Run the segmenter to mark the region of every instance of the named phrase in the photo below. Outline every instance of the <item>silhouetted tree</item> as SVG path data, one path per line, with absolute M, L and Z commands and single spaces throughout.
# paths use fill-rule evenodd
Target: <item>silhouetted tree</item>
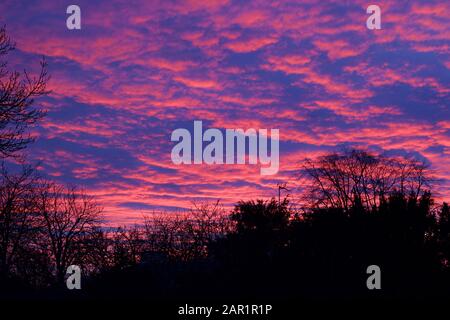
M 440 254 L 441 262 L 445 268 L 450 269 L 450 209 L 448 203 L 443 203 L 439 217 L 439 221 L 438 225 L 439 233 L 438 237 L 439 239 Z
M 208 255 L 209 248 L 212 242 L 233 230 L 234 226 L 233 222 L 218 201 L 214 203 L 209 203 L 207 202 L 195 204 L 186 217 L 184 225 L 185 231 L 191 245 L 191 253 L 193 257 L 204 257 Z
M 146 250 L 161 253 L 167 257 L 179 259 L 186 261 L 206 256 L 208 252 L 209 244 L 216 238 L 222 235 L 232 229 L 232 224 L 219 202 L 214 203 L 205 203 L 195 204 L 193 208 L 187 213 L 165 215 L 155 215 L 146 217 L 145 222 L 145 238 L 147 243 Z
M 135 225 L 134 227 L 127 227 L 119 228 L 112 234 L 113 244 L 112 254 L 113 258 L 113 266 L 116 268 L 121 269 L 137 265 L 141 260 L 143 254 L 145 250 L 144 234 L 144 230 Z
M 55 269 L 55 273 L 58 284 L 62 284 L 68 266 L 75 264 L 83 266 L 87 252 L 84 249 L 85 242 L 96 229 L 99 223 L 101 209 L 94 199 L 81 192 L 72 187 L 68 188 L 52 183 L 47 183 L 40 187 L 37 202 L 37 208 L 42 219 L 41 238 L 40 244 L 45 251 L 48 252 Z
M 229 263 L 233 264 L 238 263 L 244 269 L 253 269 L 256 265 L 260 265 L 271 260 L 286 243 L 289 220 L 291 213 L 288 200 L 286 199 L 279 204 L 277 200 L 273 199 L 266 201 L 260 199 L 255 201 L 242 201 L 237 204 L 230 216 L 235 225 L 234 231 L 228 233 L 226 238 L 220 239 L 215 246 L 214 253 Z
M 102 272 L 106 272 L 114 267 L 116 264 L 114 257 L 114 239 L 115 232 L 111 232 L 105 231 L 101 225 L 94 225 L 87 234 L 83 238 L 81 248 L 84 252 L 79 256 L 83 256 L 83 265 L 87 274 L 97 274 Z
M 27 71 L 20 72 L 16 71 L 9 71 L 7 67 L 7 62 L 1 59 L 14 49 L 14 42 L 8 37 L 5 27 L 1 27 L 0 30 L 0 157 L 8 157 L 16 155 L 16 152 L 26 147 L 34 139 L 30 135 L 26 133 L 26 129 L 44 116 L 45 111 L 34 107 L 34 98 L 47 94 L 46 86 L 49 79 L 45 60 L 41 60 L 41 69 L 39 75 L 35 77 L 30 75 Z
M 33 169 L 29 167 L 23 167 L 21 172 L 16 174 L 10 174 L 3 164 L 0 173 L 0 270 L 0 274 L 8 275 L 18 260 L 18 255 L 26 255 L 31 241 L 36 235 L 38 224 L 38 217 L 36 213 L 36 195 L 35 190 L 38 179 Z
M 48 283 L 49 267 L 47 256 L 35 243 L 40 227 L 40 222 L 36 204 L 37 186 L 40 182 L 35 172 L 31 167 L 23 166 L 22 172 L 14 174 L 8 172 L 6 164 L 2 162 L 1 166 L 0 189 L 0 276 L 5 277 L 14 276 L 34 285 L 44 285 Z M 25 131 L 45 115 L 45 111 L 34 106 L 34 99 L 48 93 L 46 88 L 49 77 L 44 59 L 42 60 L 40 73 L 36 76 L 32 76 L 26 71 L 21 72 L 8 70 L 8 64 L 5 58 L 15 48 L 15 44 L 7 34 L 5 27 L 0 27 L 0 158 L 18 157 L 17 151 L 24 149 L 34 138 Z
M 395 192 L 407 195 L 413 196 L 417 199 L 430 185 L 431 180 L 424 163 L 411 159 L 388 157 L 372 154 L 365 151 L 355 149 L 338 153 L 333 153 L 314 159 L 305 159 L 301 175 L 305 189 L 304 198 L 306 203 L 311 207 L 336 208 L 342 208 L 347 211 L 355 205 L 355 198 L 368 210 L 375 208 L 385 199 Z
M 231 216 L 232 220 L 236 222 L 236 228 L 239 233 L 257 232 L 264 233 L 285 230 L 289 219 L 290 212 L 288 206 L 288 200 L 286 199 L 280 204 L 274 199 L 267 201 L 259 199 L 258 200 L 242 201 L 237 204 Z

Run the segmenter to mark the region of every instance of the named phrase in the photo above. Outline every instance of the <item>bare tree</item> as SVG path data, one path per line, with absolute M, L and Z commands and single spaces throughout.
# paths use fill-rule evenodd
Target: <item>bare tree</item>
M 217 238 L 229 233 L 233 228 L 233 223 L 218 201 L 214 203 L 203 202 L 205 203 L 195 203 L 193 207 L 190 211 L 186 223 L 186 229 L 192 240 L 194 255 L 197 256 L 206 256 L 208 253 L 208 249 L 211 242 Z
M 120 228 L 114 232 L 112 237 L 113 243 L 112 255 L 113 257 L 113 266 L 117 268 L 123 268 L 135 265 L 139 263 L 143 254 L 145 245 L 143 237 L 143 230 L 138 226 L 131 227 L 124 227 Z
M 184 219 L 181 215 L 163 216 L 154 216 L 145 217 L 145 238 L 147 245 L 148 251 L 161 253 L 167 257 L 180 257 L 183 253 L 183 240 L 188 240 L 183 238 L 184 231 L 182 227 Z
M 208 252 L 208 247 L 211 241 L 231 231 L 232 227 L 232 222 L 218 201 L 214 203 L 206 203 L 194 204 L 193 208 L 188 212 L 178 214 L 153 216 L 145 218 L 145 238 L 148 245 L 147 250 L 155 252 L 159 252 L 170 258 L 177 258 L 185 261 L 193 259 L 207 256 Z
M 87 253 L 84 247 L 87 239 L 97 230 L 102 209 L 98 205 L 92 198 L 74 188 L 68 188 L 51 183 L 43 185 L 40 189 L 37 204 L 43 225 L 41 229 L 42 235 L 41 245 L 48 252 L 55 269 L 56 278 L 58 283 L 62 283 L 67 267 L 72 264 L 84 265 Z
M 15 44 L 7 35 L 5 27 L 0 27 L 0 157 L 4 158 L 17 155 L 16 152 L 25 148 L 34 139 L 30 134 L 26 132 L 29 126 L 34 124 L 45 115 L 45 111 L 39 108 L 34 108 L 34 99 L 48 93 L 46 88 L 49 78 L 47 71 L 47 65 L 44 59 L 41 62 L 41 68 L 40 73 L 36 76 L 32 76 L 25 70 L 21 73 L 17 71 L 9 71 L 7 67 L 7 62 L 1 59 L 15 49 Z
M 36 213 L 35 199 L 36 199 L 35 189 L 38 182 L 38 179 L 33 169 L 29 167 L 23 167 L 21 172 L 17 174 L 10 174 L 3 164 L 0 173 L 0 273 L 7 275 L 14 267 L 19 255 L 25 255 L 27 251 L 30 251 L 30 244 L 37 231 L 39 223 Z
M 373 154 L 360 150 L 351 150 L 340 153 L 334 153 L 320 157 L 314 160 L 306 159 L 303 164 L 301 174 L 302 182 L 306 190 L 305 195 L 305 201 L 311 207 L 327 207 L 340 208 L 347 210 L 355 204 L 355 200 L 362 204 L 366 209 L 370 210 L 378 206 L 382 200 L 386 198 L 394 192 L 398 192 L 417 199 L 430 185 L 431 180 L 426 165 L 419 161 L 412 159 L 388 157 Z
M 79 255 L 83 257 L 82 264 L 85 273 L 90 274 L 97 274 L 103 271 L 111 269 L 115 264 L 113 253 L 114 244 L 113 237 L 110 232 L 99 226 L 93 226 L 89 231 L 82 239 L 82 244 L 78 246 L 84 251 Z

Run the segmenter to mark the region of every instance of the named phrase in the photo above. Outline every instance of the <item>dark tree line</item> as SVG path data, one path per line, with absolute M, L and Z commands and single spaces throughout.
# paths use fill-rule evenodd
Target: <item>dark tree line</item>
M 414 160 L 385 157 L 359 150 L 351 150 L 322 157 L 316 161 L 306 160 L 302 169 L 302 180 L 309 193 L 303 195 L 312 201 L 299 208 L 292 206 L 287 198 L 280 202 L 274 199 L 239 202 L 230 213 L 216 204 L 197 206 L 189 213 L 168 217 L 155 216 L 147 217 L 143 225 L 114 232 L 111 249 L 116 259 L 110 269 L 90 278 L 89 292 L 95 297 L 162 298 L 190 297 L 209 298 L 251 297 L 270 298 L 361 298 L 369 296 L 393 298 L 434 298 L 450 297 L 449 284 L 450 235 L 449 208 L 447 204 L 435 204 L 430 192 L 431 180 L 427 167 Z M 367 267 L 374 264 L 382 269 L 382 294 L 366 289 Z
M 447 205 L 435 205 L 429 193 L 424 191 L 418 198 L 395 191 L 390 194 L 375 208 L 368 210 L 357 201 L 347 210 L 340 208 L 311 208 L 299 211 L 292 207 L 287 199 L 279 203 L 276 199 L 239 202 L 231 212 L 207 218 L 198 211 L 170 218 L 148 217 L 144 225 L 112 232 L 109 238 L 109 255 L 112 263 L 105 269 L 89 278 L 86 291 L 93 297 L 149 298 L 160 299 L 187 298 L 220 298 L 258 297 L 268 299 L 299 298 L 310 299 L 378 296 L 377 292 L 369 291 L 366 286 L 366 267 L 374 264 L 380 266 L 382 273 L 382 290 L 379 296 L 390 298 L 436 298 L 449 297 L 450 271 L 448 262 L 450 257 L 449 210 Z M 201 207 L 213 213 L 218 209 L 215 205 Z

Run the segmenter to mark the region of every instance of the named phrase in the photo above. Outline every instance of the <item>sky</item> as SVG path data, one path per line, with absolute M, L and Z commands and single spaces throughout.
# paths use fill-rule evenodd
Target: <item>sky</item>
M 62 183 L 79 185 L 101 203 L 108 224 L 132 224 L 153 211 L 175 212 L 191 207 L 194 202 L 220 200 L 226 207 L 242 200 L 277 196 L 277 182 L 287 182 L 294 197 L 299 184 L 297 175 L 302 159 L 352 146 L 389 154 L 411 156 L 429 163 L 439 182 L 438 199 L 450 199 L 450 34 L 450 1 L 275 1 L 187 0 L 183 1 L 111 0 L 38 1 L 2 0 L 0 4 L 0 21 L 17 44 L 15 52 L 8 57 L 9 67 L 37 71 L 41 57 L 45 56 L 51 76 L 49 87 L 51 94 L 35 102 L 48 110 L 48 115 L 33 131 L 38 140 L 27 149 L 30 161 L 39 162 L 39 169 L 45 176 Z M 204 128 L 280 129 L 280 170 L 276 175 L 262 176 L 258 165 L 174 165 L 171 160 L 171 151 L 175 143 L 170 141 L 171 132 L 178 128 L 192 128 L 194 120 L 202 120 Z M 71 3 L 81 7 L 81 30 L 68 30 L 66 9 Z M 381 9 L 381 30 L 368 30 L 366 7 L 376 3 Z

